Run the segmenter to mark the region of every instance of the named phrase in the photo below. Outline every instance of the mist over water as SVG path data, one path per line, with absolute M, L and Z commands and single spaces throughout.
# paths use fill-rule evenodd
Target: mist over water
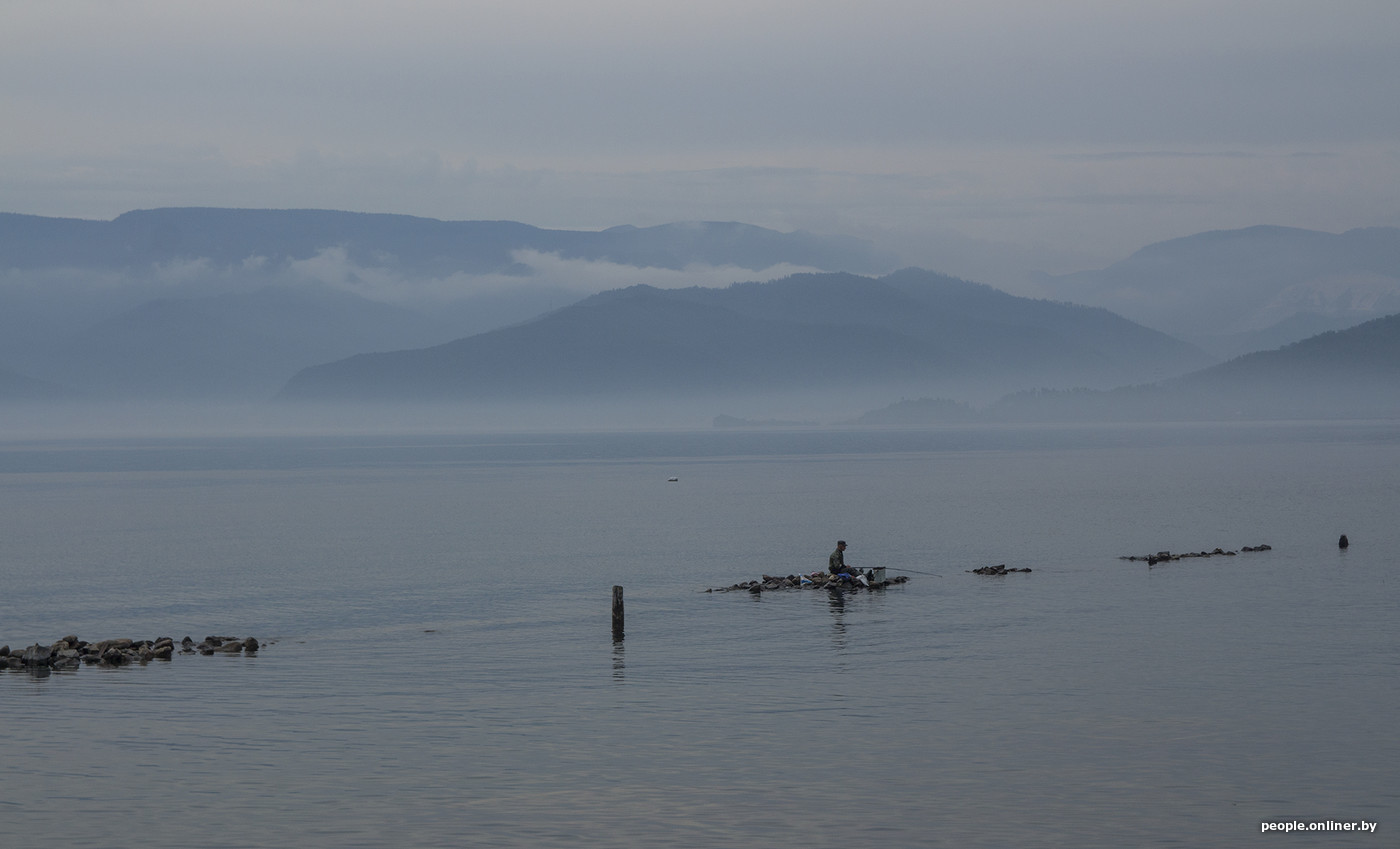
M 1400 111 L 1393 109 L 1400 3 L 1205 3 L 573 3 L 415 4 L 197 3 L 6 3 L 0 40 L 0 644 L 16 650 L 61 638 L 256 636 L 260 653 L 72 670 L 0 671 L 0 849 L 571 847 L 1153 847 L 1246 845 L 1267 822 L 1369 821 L 1378 833 L 1288 834 L 1289 846 L 1393 846 L 1400 798 L 1400 590 L 1393 573 L 1400 542 Z M 705 592 L 746 578 L 821 569 L 837 537 L 853 562 L 914 578 L 876 592 Z M 626 586 L 626 637 L 608 633 L 612 587 Z M 1153 563 L 1120 559 L 1166 550 L 1222 553 Z
M 674 394 L 620 395 L 568 400 L 534 399 L 431 403 L 378 402 L 188 401 L 19 402 L 8 404 L 0 415 L 0 427 L 8 439 L 137 437 L 150 436 L 190 437 L 215 436 L 341 435 L 672 430 L 711 429 L 716 416 L 726 415 L 757 422 L 784 420 L 827 426 L 844 424 L 899 397 L 897 388 L 876 385 L 771 393 L 702 393 L 678 389 Z
M 0 552 L 8 566 L 0 617 L 11 648 L 75 633 L 86 639 L 250 633 L 269 644 L 255 657 L 187 657 L 130 669 L 0 675 L 0 706 L 44 732 L 7 739 L 0 842 L 27 847 L 586 845 L 785 846 L 1229 845 L 1251 839 L 1264 819 L 1396 820 L 1396 583 L 1390 575 L 1400 438 L 1393 422 L 1331 424 L 950 428 L 916 430 L 670 431 L 281 436 L 7 441 L 0 448 Z M 879 593 L 704 593 L 738 580 L 821 568 L 837 536 L 851 541 L 850 563 L 911 570 L 911 582 Z M 1146 566 L 1119 555 L 1262 544 L 1273 551 Z M 626 586 L 627 636 L 615 644 L 607 631 L 611 585 Z M 964 570 L 998 562 L 1033 572 L 989 579 Z M 1329 833 L 1328 845 L 1374 845 L 1374 840 Z

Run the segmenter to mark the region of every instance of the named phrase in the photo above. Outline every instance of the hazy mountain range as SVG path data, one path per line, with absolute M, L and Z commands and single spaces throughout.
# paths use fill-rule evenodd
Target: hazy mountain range
M 342 247 L 348 260 L 362 267 L 394 267 L 429 276 L 499 272 L 529 273 L 516 260 L 515 251 L 531 250 L 571 259 L 607 261 L 625 265 L 679 269 L 694 264 L 729 265 L 758 270 L 784 263 L 827 269 L 877 271 L 889 263 L 864 240 L 796 232 L 786 233 L 734 222 L 686 222 L 643 228 L 624 225 L 601 231 L 550 230 L 510 221 L 445 221 L 401 215 L 312 210 L 261 210 L 202 208 L 171 208 L 128 212 L 108 222 L 0 213 L 0 253 L 5 268 L 147 269 L 176 261 L 206 260 L 214 265 L 240 266 L 255 258 L 264 267 L 311 259 L 329 247 Z
M 455 400 L 656 396 L 841 392 L 847 403 L 883 404 L 896 397 L 950 397 L 983 405 L 1011 392 L 1002 409 L 1046 410 L 1069 399 L 1095 406 L 1111 387 L 1150 384 L 1172 392 L 1255 380 L 1253 360 L 1202 370 L 1242 350 L 1269 349 L 1400 309 L 1400 229 L 1378 228 L 1335 235 L 1273 227 L 1206 233 L 1149 246 L 1107 269 L 1040 280 L 1055 301 L 1019 297 L 918 268 L 880 275 L 895 261 L 861 240 L 774 231 L 737 223 L 692 223 L 586 232 L 543 229 L 513 222 L 447 222 L 403 216 L 296 210 L 167 209 L 129 213 L 107 222 L 0 214 L 0 398 L 181 399 L 353 398 Z M 1364 358 L 1387 332 L 1385 323 L 1359 348 L 1302 346 L 1267 369 L 1276 376 L 1305 371 L 1298 358 L 1334 363 Z M 735 409 L 756 420 L 794 410 Z M 971 408 L 941 406 L 945 414 L 966 415 Z M 1389 373 L 1357 367 L 1374 381 Z
M 547 230 L 513 222 L 446 222 L 412 217 L 305 210 L 164 209 L 128 213 L 108 222 L 0 214 L 0 365 L 18 374 L 59 385 L 78 395 L 100 398 L 268 398 L 299 369 L 361 352 L 426 346 L 525 320 L 619 283 L 628 274 L 676 285 L 697 278 L 725 282 L 768 269 L 868 270 L 888 261 L 859 239 L 780 232 L 738 223 L 684 223 L 645 228 L 622 226 L 599 232 Z
M 1213 231 L 1149 245 L 1105 269 L 1040 279 L 1041 286 L 1055 297 L 1105 307 L 1126 317 L 1197 344 L 1222 358 L 1276 347 L 1323 332 L 1343 328 L 1400 311 L 1400 228 L 1366 228 L 1335 234 L 1284 227 L 1260 226 L 1238 230 Z
M 1210 358 L 1191 346 L 1100 309 L 1016 297 L 985 286 L 914 268 L 876 279 L 849 274 L 802 274 L 764 283 L 742 283 L 723 288 L 656 289 L 645 285 L 602 293 L 523 324 L 424 349 L 361 355 L 301 371 L 282 392 L 283 399 L 346 400 L 470 400 L 605 396 L 850 391 L 908 392 L 931 388 L 965 392 L 1005 391 L 1024 385 L 1115 385 L 1176 374 L 1210 363 Z
M 1067 391 L 1028 391 L 1011 395 L 990 406 L 981 417 L 990 420 L 1194 420 L 1336 418 L 1385 418 L 1400 415 L 1400 318 L 1399 314 L 1370 321 L 1344 331 L 1331 331 L 1273 350 L 1248 354 L 1213 367 L 1154 384 L 1121 387 L 1107 392 L 1082 389 Z

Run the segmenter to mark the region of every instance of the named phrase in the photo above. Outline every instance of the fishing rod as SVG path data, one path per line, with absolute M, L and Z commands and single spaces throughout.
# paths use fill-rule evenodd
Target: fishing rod
M 892 567 L 884 567 L 889 571 L 906 572 L 937 577 L 945 577 L 939 574 L 917 570 Z

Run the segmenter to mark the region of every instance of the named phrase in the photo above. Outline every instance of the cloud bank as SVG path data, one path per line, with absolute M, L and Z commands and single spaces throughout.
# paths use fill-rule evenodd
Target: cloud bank
M 367 299 L 429 309 L 433 305 L 534 287 L 568 292 L 581 297 L 608 290 L 643 284 L 665 289 L 692 287 L 720 287 L 751 280 L 763 281 L 819 269 L 780 263 L 758 271 L 732 266 L 691 265 L 679 270 L 628 265 L 610 262 L 562 258 L 557 254 L 528 250 L 513 251 L 515 266 L 510 273 L 472 274 L 460 273 L 439 277 L 402 274 L 391 266 L 366 266 L 350 260 L 342 247 L 329 247 L 306 260 L 292 261 L 277 279 L 285 285 L 318 285 L 346 291 Z

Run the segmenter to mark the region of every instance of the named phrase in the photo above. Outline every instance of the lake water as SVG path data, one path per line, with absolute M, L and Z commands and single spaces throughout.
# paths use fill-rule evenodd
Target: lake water
M 0 642 L 16 648 L 61 637 L 254 636 L 268 644 L 257 656 L 183 656 L 142 667 L 0 674 L 0 845 L 9 849 L 284 847 L 852 847 L 1395 846 L 1400 827 L 1400 582 L 1400 422 L 1103 428 L 954 428 L 920 431 L 703 432 L 29 441 L 0 442 Z M 910 571 L 910 583 L 878 592 L 705 593 L 745 578 L 821 569 L 838 536 L 849 541 L 848 562 Z M 1378 821 L 1377 834 L 1260 834 L 1261 821 Z M 1273 551 L 1158 564 L 1123 562 L 1121 555 L 1262 545 Z M 612 585 L 625 586 L 626 638 L 611 639 Z M 1000 562 L 1033 572 L 990 578 L 965 571 Z

